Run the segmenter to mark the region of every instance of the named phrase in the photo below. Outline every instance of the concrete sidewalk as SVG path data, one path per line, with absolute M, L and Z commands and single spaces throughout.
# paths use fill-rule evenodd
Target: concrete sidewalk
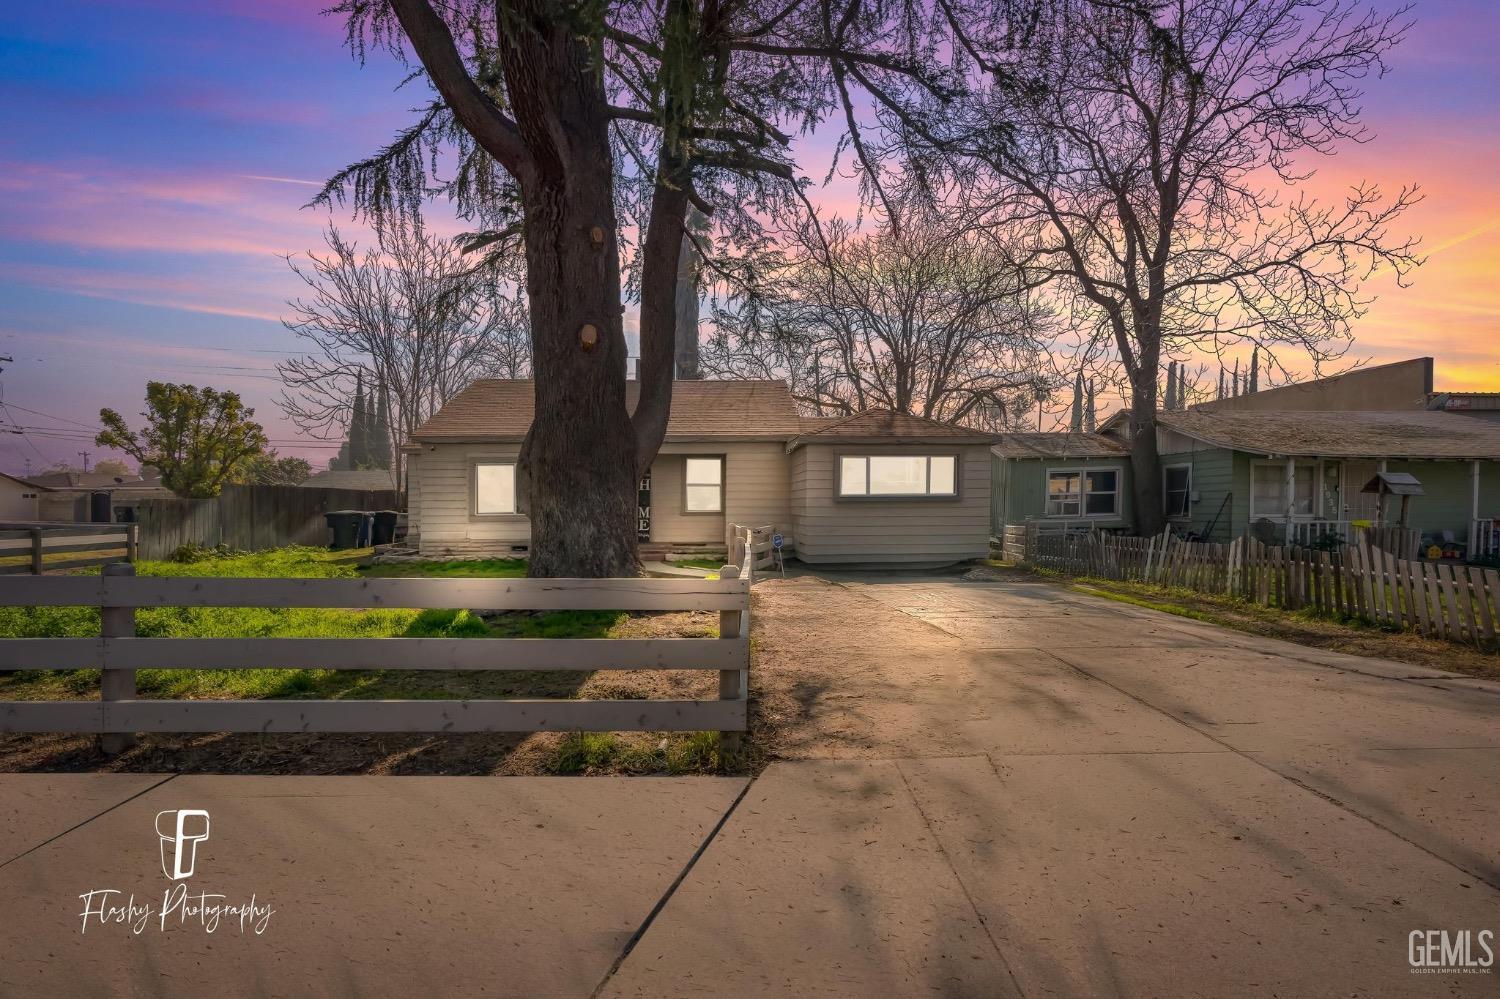
M 740 779 L 649 779 L 406 777 L 289 777 L 78 775 L 0 775 L 0 996 L 421 996 L 430 995 L 589 996 L 746 784 Z M 239 912 L 225 913 L 211 934 L 197 914 L 173 907 L 162 928 L 163 895 L 172 885 L 163 872 L 156 818 L 166 809 L 203 809 L 210 814 L 209 838 L 198 845 L 189 892 L 221 895 L 228 906 L 257 905 L 242 925 Z M 117 889 L 109 904 L 151 908 L 118 922 L 83 921 L 84 908 L 102 909 L 105 897 L 79 898 L 99 889 Z

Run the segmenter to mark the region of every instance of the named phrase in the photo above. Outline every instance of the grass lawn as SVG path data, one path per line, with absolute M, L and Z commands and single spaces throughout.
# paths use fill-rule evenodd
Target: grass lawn
M 720 570 L 725 564 L 723 559 L 697 558 L 674 559 L 670 564 L 675 567 L 682 568 L 694 568 L 712 570 Z
M 715 697 L 717 676 L 706 672 L 623 671 L 445 672 L 413 670 L 365 671 L 261 669 L 257 670 L 140 670 L 136 689 L 143 698 L 216 699 L 301 698 L 336 699 L 475 699 L 509 697 L 656 698 Z M 137 634 L 142 637 L 411 637 L 506 638 L 716 637 L 717 613 L 634 614 L 618 611 L 511 612 L 485 619 L 466 609 L 443 610 L 270 608 L 141 608 L 136 612 Z M 312 548 L 287 548 L 266 552 L 210 558 L 188 563 L 142 562 L 136 565 L 138 575 L 315 578 L 407 577 L 415 576 L 508 578 L 525 576 L 525 561 L 507 560 L 402 563 L 360 567 L 369 550 L 334 552 Z M 696 772 L 717 768 L 717 734 L 560 736 L 546 733 L 527 737 L 442 737 L 454 743 L 482 739 L 544 744 L 531 747 L 529 772 Z M 0 607 L 0 637 L 96 637 L 100 628 L 98 609 Z M 99 670 L 0 673 L 0 700 L 97 698 Z M 336 742 L 344 736 L 321 736 L 321 742 Z M 0 744 L 0 769 L 6 766 L 4 746 Z

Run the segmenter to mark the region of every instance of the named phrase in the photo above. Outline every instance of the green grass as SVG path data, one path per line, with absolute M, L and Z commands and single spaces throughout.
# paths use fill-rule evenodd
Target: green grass
M 503 615 L 492 626 L 467 610 L 264 608 L 167 608 L 140 608 L 135 616 L 138 637 L 360 637 L 608 637 L 628 617 L 621 611 L 562 611 L 536 615 Z M 584 677 L 575 673 L 430 673 L 422 671 L 257 670 L 144 670 L 137 672 L 137 690 L 145 697 L 175 698 L 396 697 L 460 697 L 505 696 L 533 692 L 566 696 Z M 135 564 L 140 576 L 326 578 L 413 576 L 505 578 L 524 575 L 524 560 L 412 563 L 359 568 L 369 550 L 331 552 L 323 549 L 290 547 L 270 551 L 208 558 L 188 563 L 149 561 Z M 52 607 L 0 607 L 0 637 L 97 637 L 100 626 L 98 608 Z M 92 696 L 99 684 L 98 670 L 28 671 L 0 676 L 0 699 L 43 699 Z
M 719 772 L 735 765 L 733 760 L 721 760 L 719 733 L 713 732 L 671 733 L 663 737 L 627 737 L 614 733 L 570 733 L 549 760 L 548 769 L 555 773 L 570 775 L 594 773 L 664 773 L 673 775 Z
M 684 568 L 694 568 L 710 570 L 720 570 L 725 563 L 722 559 L 694 558 L 675 559 L 670 564 L 675 567 Z

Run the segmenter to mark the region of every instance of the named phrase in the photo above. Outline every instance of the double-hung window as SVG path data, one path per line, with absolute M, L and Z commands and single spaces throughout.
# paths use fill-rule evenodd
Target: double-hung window
M 1119 515 L 1119 497 L 1120 471 L 1114 468 L 1055 469 L 1048 471 L 1047 484 L 1046 516 L 1062 518 L 1093 517 L 1111 517 Z
M 838 496 L 843 497 L 952 497 L 957 496 L 957 456 L 951 455 L 844 455 L 839 458 Z
M 474 464 L 472 484 L 473 498 L 473 513 L 477 516 L 493 516 L 514 515 L 517 511 L 516 492 L 515 463 L 510 461 L 481 461 Z
M 723 511 L 723 481 L 724 463 L 721 457 L 695 458 L 690 457 L 685 460 L 685 484 L 684 511 L 690 513 L 718 513 Z
M 1191 478 L 1192 466 L 1185 464 L 1164 466 L 1163 471 L 1163 494 L 1166 517 L 1175 518 L 1189 517 L 1191 510 Z

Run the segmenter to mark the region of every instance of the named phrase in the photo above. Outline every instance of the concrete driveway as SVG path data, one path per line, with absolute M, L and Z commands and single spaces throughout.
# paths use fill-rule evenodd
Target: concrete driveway
M 759 669 L 800 673 L 782 750 L 808 762 L 775 764 L 758 780 L 609 985 L 609 994 L 643 996 L 716 991 L 739 995 L 898 994 L 1069 996 L 1375 996 L 1500 994 L 1500 974 L 1431 974 L 1408 965 L 1411 931 L 1500 929 L 1500 686 L 1395 664 L 1317 652 L 1080 594 L 1030 579 L 972 583 L 961 578 L 854 575 L 769 582 L 758 588 Z
M 1500 970 L 1453 973 L 1408 964 L 1412 932 L 1500 930 L 1500 685 L 1285 645 L 1078 594 L 1036 580 L 968 581 L 957 576 L 770 579 L 755 589 L 759 724 L 782 758 L 756 779 L 577 778 L 0 776 L 0 995 L 237 995 L 766 996 L 1432 996 L 1500 994 Z M 215 821 L 194 886 L 276 906 L 264 933 L 204 929 L 189 918 L 134 934 L 125 923 L 80 923 L 81 892 L 112 887 L 159 906 L 163 881 L 154 816 L 178 808 L 204 808 Z

